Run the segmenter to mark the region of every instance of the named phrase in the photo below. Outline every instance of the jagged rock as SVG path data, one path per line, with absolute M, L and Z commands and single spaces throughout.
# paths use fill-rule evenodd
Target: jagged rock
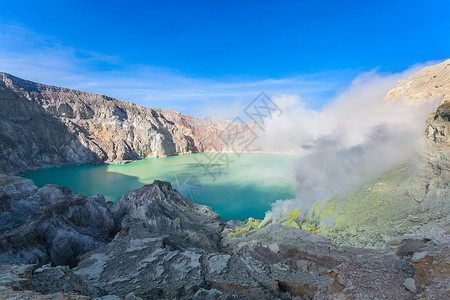
M 5 198 L 7 196 L 13 196 L 17 195 L 22 198 L 26 195 L 35 191 L 37 188 L 31 180 L 22 177 L 14 176 L 9 176 L 0 173 L 0 190 L 2 193 L 2 198 Z
M 221 244 L 220 237 L 224 224 L 218 220 L 218 216 L 208 208 L 188 202 L 166 182 L 155 181 L 152 185 L 147 185 L 138 190 L 130 192 L 120 200 L 115 211 L 116 217 L 122 220 L 122 228 L 112 242 L 84 255 L 74 272 L 78 276 L 89 279 L 94 285 L 108 293 L 124 297 L 132 292 L 138 297 L 173 298 L 186 298 L 197 297 L 201 299 L 226 299 L 231 296 L 252 298 L 259 297 L 289 297 L 307 295 L 312 298 L 316 292 L 325 282 L 324 271 L 317 264 L 333 266 L 337 265 L 343 256 L 336 251 L 330 251 L 331 244 L 324 240 L 299 231 L 292 233 L 291 229 L 283 226 L 275 227 L 278 231 L 261 233 L 281 237 L 291 235 L 296 237 L 301 246 L 278 244 L 279 252 L 273 252 L 275 240 L 271 240 L 264 245 L 246 241 L 244 248 L 235 246 L 234 239 L 226 245 Z M 295 262 L 300 259 L 311 260 L 311 266 L 307 271 L 297 267 Z M 315 241 L 322 241 L 323 245 L 316 245 Z
M 218 220 L 219 216 L 208 207 L 192 203 L 187 200 L 174 190 L 168 182 L 155 181 L 154 183 L 128 193 L 119 201 L 115 210 L 115 217 L 122 221 L 122 228 L 112 242 L 85 255 L 75 269 L 75 274 L 91 279 L 96 285 L 110 293 L 124 297 L 132 292 L 137 296 L 167 297 L 172 298 L 187 294 L 193 296 L 202 285 L 204 269 L 208 258 L 207 251 L 218 251 L 221 231 L 223 227 L 222 223 Z M 212 266 L 212 271 L 216 273 L 225 266 L 220 261 L 216 261 L 216 265 Z
M 409 262 L 400 258 L 391 252 L 379 250 L 368 250 L 339 247 L 320 236 L 303 232 L 301 229 L 289 228 L 279 225 L 270 225 L 266 227 L 255 230 L 243 237 L 228 239 L 224 241 L 232 250 L 234 254 L 243 257 L 250 257 L 261 262 L 263 266 L 270 266 L 272 273 L 266 276 L 277 278 L 280 289 L 287 292 L 292 296 L 310 297 L 316 299 L 379 299 L 411 299 L 409 294 L 402 285 L 405 279 L 414 275 L 414 271 Z M 280 270 L 284 267 L 285 272 L 276 273 L 272 270 Z M 277 246 L 277 251 L 273 251 L 275 242 Z
M 211 250 L 216 249 L 220 239 L 220 233 L 223 227 L 222 222 L 219 221 L 220 216 L 209 207 L 190 202 L 179 193 L 173 189 L 170 183 L 155 180 L 153 184 L 145 186 L 137 190 L 132 191 L 123 196 L 118 202 L 114 212 L 117 218 L 121 219 L 125 216 L 134 219 L 139 219 L 145 221 L 148 230 L 156 236 L 168 236 L 167 243 L 171 243 L 176 249 L 187 249 L 191 247 L 201 248 L 207 250 Z
M 113 224 L 121 223 L 121 228 L 112 241 L 95 244 L 97 248 L 84 254 L 76 267 L 72 268 L 46 265 L 34 270 L 35 266 L 24 266 L 26 271 L 20 280 L 13 276 L 5 276 L 12 279 L 0 281 L 0 286 L 16 285 L 21 291 L 12 291 L 10 286 L 5 293 L 7 299 L 26 299 L 31 298 L 54 299 L 79 299 L 83 296 L 102 299 L 147 298 L 183 299 L 252 299 L 256 298 L 273 299 L 328 299 L 332 298 L 367 299 L 411 299 L 411 293 L 404 288 L 405 279 L 414 277 L 420 297 L 442 295 L 447 291 L 448 249 L 432 241 L 416 245 L 413 239 L 400 242 L 406 250 L 398 252 L 406 255 L 404 260 L 390 251 L 338 247 L 323 237 L 280 225 L 271 225 L 250 231 L 238 237 L 230 238 L 223 235 L 229 225 L 218 220 L 218 215 L 206 207 L 191 203 L 185 199 L 166 182 L 156 181 L 152 184 L 130 192 L 121 199 L 113 213 L 106 214 Z M 77 197 L 62 187 L 47 186 L 27 196 L 31 201 L 36 194 L 45 192 L 52 201 L 13 230 L 5 233 L 18 232 L 35 224 L 44 224 L 41 220 L 71 220 L 71 228 L 78 232 L 92 232 L 90 225 L 97 228 L 96 237 L 112 237 L 97 212 L 102 216 L 109 208 L 98 198 Z M 73 260 L 73 253 L 61 251 L 60 256 Z M 71 210 L 67 207 L 80 207 L 79 201 L 92 204 Z M 53 264 L 67 264 L 66 260 L 54 260 Z M 11 270 L 22 267 L 11 265 L 4 267 Z M 414 252 L 411 265 L 409 252 Z M 57 228 L 65 233 L 66 226 Z M 29 230 L 30 237 L 37 233 Z M 47 245 L 56 245 L 52 240 Z
M 5 300 L 26 300 L 31 299 L 35 300 L 39 299 L 76 300 L 87 300 L 92 298 L 66 293 L 62 293 L 61 291 L 51 294 L 46 293 L 42 294 L 29 289 L 33 289 L 32 276 L 32 271 L 35 266 L 33 265 L 0 265 L 0 299 Z M 57 280 L 59 285 L 61 277 L 56 278 L 56 280 L 52 277 L 53 283 Z M 45 282 L 41 282 L 41 284 L 50 284 Z M 59 288 L 56 285 L 54 289 Z
M 0 174 L 0 192 L 2 193 L 0 199 L 0 234 L 6 231 L 14 228 L 23 223 L 29 216 L 37 213 L 40 208 L 48 203 L 47 199 L 43 197 L 33 197 L 33 200 L 29 200 L 28 196 L 35 194 L 38 188 L 34 184 L 32 181 L 21 177 L 11 176 L 7 176 L 3 174 Z
M 0 294 L 7 290 L 21 291 L 29 289 L 31 284 L 28 279 L 32 272 L 34 265 L 27 265 L 0 265 Z
M 109 205 L 102 196 L 85 197 L 80 194 L 75 195 L 69 189 L 48 184 L 39 190 L 28 183 L 33 189 L 27 189 L 21 194 L 14 191 L 7 194 L 6 198 L 2 198 L 0 217 L 0 263 L 13 264 L 45 264 L 49 262 L 55 265 L 66 265 L 75 266 L 82 254 L 96 248 L 112 239 L 118 230 L 118 225 L 109 209 Z M 9 183 L 17 178 L 11 177 Z M 2 182 L 7 182 L 4 176 Z
M 95 287 L 85 279 L 74 274 L 72 270 L 67 266 L 61 266 L 51 267 L 48 265 L 34 271 L 33 275 L 28 278 L 29 284 L 28 289 L 41 294 L 45 294 L 68 293 L 93 297 L 100 297 L 106 295 L 105 292 Z
M 15 173 L 29 169 L 66 164 L 113 162 L 120 162 L 147 157 L 153 157 L 200 152 L 229 150 L 248 151 L 261 150 L 257 142 L 249 144 L 245 149 L 241 149 L 242 140 L 254 140 L 261 128 L 256 122 L 245 124 L 234 123 L 230 121 L 210 118 L 199 119 L 189 115 L 184 115 L 169 109 L 151 109 L 128 102 L 117 100 L 106 96 L 40 84 L 24 80 L 5 73 L 0 73 L 0 171 Z M 232 139 L 228 135 L 242 137 L 237 139 Z
M 450 125 L 449 127 L 450 119 L 450 102 L 445 102 L 438 106 L 434 112 L 430 114 L 426 121 L 427 125 L 425 133 L 427 141 L 428 150 L 438 150 L 443 151 L 447 150 L 446 148 L 450 147 Z
M 407 261 L 402 260 L 394 255 L 377 250 L 370 251 L 362 251 L 353 259 L 347 261 L 332 269 L 329 273 L 330 278 L 327 283 L 326 287 L 317 293 L 314 299 L 411 299 L 409 292 L 405 290 L 403 284 L 406 278 L 412 276 L 413 270 Z M 361 251 L 357 250 L 355 254 Z

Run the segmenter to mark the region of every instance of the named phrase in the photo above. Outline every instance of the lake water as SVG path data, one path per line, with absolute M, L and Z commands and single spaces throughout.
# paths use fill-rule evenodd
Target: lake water
M 185 196 L 192 201 L 210 206 L 221 215 L 222 220 L 238 219 L 243 220 L 250 217 L 263 219 L 266 211 L 270 209 L 270 204 L 279 199 L 289 199 L 294 197 L 295 191 L 294 173 L 295 157 L 290 155 L 272 154 L 242 154 L 238 156 L 232 153 L 226 154 L 199 154 L 161 158 L 149 158 L 122 165 L 84 165 L 48 168 L 29 172 L 24 175 L 28 178 L 32 179 L 38 187 L 48 184 L 55 184 L 69 187 L 75 192 L 80 192 L 86 195 L 103 194 L 107 200 L 117 202 L 124 193 L 151 183 L 156 179 L 168 181 Z M 208 164 L 209 160 L 215 160 L 213 155 L 221 155 L 220 163 Z

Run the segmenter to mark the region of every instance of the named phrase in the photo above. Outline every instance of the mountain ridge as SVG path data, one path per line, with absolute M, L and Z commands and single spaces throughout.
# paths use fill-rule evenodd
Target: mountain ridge
M 230 151 L 237 148 L 237 143 L 226 138 L 232 133 L 238 133 L 247 138 L 254 138 L 262 127 L 256 122 L 236 123 L 231 121 L 212 118 L 199 119 L 191 115 L 185 115 L 170 109 L 154 109 L 141 106 L 131 102 L 115 99 L 107 96 L 37 83 L 19 78 L 1 71 L 0 76 L 0 171 L 13 174 L 31 169 L 69 164 L 98 163 L 119 163 L 147 157 L 161 157 L 199 152 Z M 258 151 L 262 148 L 255 142 L 246 151 Z
M 278 224 L 260 226 L 251 218 L 246 223 L 237 221 L 224 222 L 208 207 L 190 202 L 172 188 L 171 183 L 155 180 L 153 184 L 126 193 L 114 209 L 99 195 L 90 197 L 72 193 L 68 188 L 48 185 L 38 189 L 29 179 L 0 174 L 0 290 L 5 299 L 448 299 L 450 277 L 449 255 L 450 144 L 449 141 L 450 107 L 445 101 L 427 119 L 427 130 L 424 136 L 426 146 L 423 154 L 407 164 L 395 167 L 367 186 L 363 186 L 332 211 L 337 221 L 334 226 L 311 232 Z M 106 115 L 101 118 L 79 103 L 65 106 L 47 95 L 47 99 L 39 98 L 40 95 L 0 86 L 0 133 L 11 139 L 19 139 L 5 150 L 15 159 L 14 153 L 6 150 L 24 146 L 24 151 L 40 151 L 29 144 L 39 143 L 41 137 L 48 146 L 62 147 L 63 153 L 52 152 L 52 147 L 28 158 L 34 159 L 54 153 L 70 157 L 70 150 L 90 153 L 81 142 L 101 142 L 100 138 L 79 140 L 77 135 L 98 121 L 129 125 L 122 111 L 111 108 L 94 112 Z M 203 122 L 198 119 L 185 120 L 167 112 L 152 117 L 170 128 L 178 123 Z M 0 150 L 4 151 L 9 141 L 0 138 Z M 127 106 L 125 112 L 140 115 Z M 43 131 L 41 136 L 36 136 L 35 131 Z M 25 138 L 12 130 L 19 130 Z M 221 129 L 213 126 L 209 130 Z

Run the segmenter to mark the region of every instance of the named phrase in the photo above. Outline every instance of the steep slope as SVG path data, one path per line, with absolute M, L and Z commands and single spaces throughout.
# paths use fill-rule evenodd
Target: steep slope
M 421 101 L 430 98 L 438 98 L 442 100 L 442 102 L 448 102 L 450 99 L 450 59 L 436 65 L 426 67 L 405 80 L 398 81 L 397 86 L 388 93 L 386 97 L 387 101 L 393 100 L 408 101 Z
M 450 59 L 440 64 L 423 69 L 406 80 L 400 80 L 396 88 L 390 91 L 386 97 L 386 101 L 400 101 L 417 102 L 426 100 L 430 98 L 438 98 L 443 102 L 429 115 L 424 123 L 424 148 L 422 153 L 418 153 L 416 157 L 395 168 L 391 169 L 376 180 L 355 191 L 344 201 L 338 200 L 332 201 L 325 213 L 331 215 L 336 223 L 330 227 L 321 228 L 320 232 L 340 243 L 348 243 L 360 247 L 389 247 L 397 243 L 404 235 L 432 237 L 448 242 L 450 227 L 450 119 Z
M 239 124 L 229 121 L 209 118 L 199 119 L 192 116 L 187 116 L 169 109 L 151 109 L 128 102 L 114 99 L 107 96 L 40 84 L 24 80 L 5 73 L 0 73 L 0 171 L 15 173 L 28 169 L 56 165 L 67 164 L 117 162 L 147 157 L 166 156 L 196 152 L 219 151 L 231 150 L 237 146 L 237 142 L 226 139 L 229 133 L 242 134 L 243 138 L 254 138 L 261 127 L 256 123 Z M 244 150 L 251 151 L 259 150 L 259 146 L 255 143 Z

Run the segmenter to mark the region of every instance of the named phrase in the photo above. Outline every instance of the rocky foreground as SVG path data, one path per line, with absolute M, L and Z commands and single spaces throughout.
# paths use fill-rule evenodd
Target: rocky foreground
M 225 223 L 219 220 L 219 216 L 208 207 L 189 202 L 166 182 L 157 181 L 125 195 L 113 209 L 101 196 L 88 197 L 74 194 L 66 188 L 49 184 L 39 189 L 29 180 L 19 177 L 0 175 L 0 299 L 7 299 L 155 299 L 313 299 L 441 299 L 448 297 L 450 268 L 448 257 L 449 245 L 435 240 L 419 237 L 402 240 L 397 247 L 386 250 L 371 250 L 337 246 L 323 237 L 280 225 L 272 225 L 235 237 L 226 237 L 238 224 L 234 222 Z
M 314 227 L 310 233 L 297 228 L 274 224 L 258 228 L 259 222 L 224 222 L 208 207 L 189 202 L 166 182 L 158 181 L 128 193 L 113 207 L 100 195 L 89 197 L 74 193 L 67 188 L 50 184 L 38 189 L 32 181 L 0 172 L 0 299 L 325 299 L 449 299 L 450 291 L 450 191 L 450 60 L 435 66 L 426 68 L 398 85 L 387 97 L 387 101 L 419 101 L 424 98 L 439 98 L 441 103 L 426 121 L 424 151 L 412 160 L 392 169 L 373 182 L 353 192 L 348 199 L 340 199 L 338 209 L 332 210 L 335 223 L 332 227 Z M 149 109 L 103 96 L 36 84 L 1 73 L 0 85 L 0 171 L 15 173 L 28 169 L 51 165 L 125 160 L 148 156 L 169 155 L 193 151 L 225 150 L 219 132 L 230 125 L 242 131 L 253 125 L 240 125 L 225 121 L 198 119 L 168 110 Z
M 222 151 L 237 149 L 244 151 L 252 151 L 261 150 L 258 143 L 250 143 L 242 150 L 242 141 L 231 138 L 237 134 L 244 140 L 254 141 L 261 129 L 257 122 L 243 123 L 234 123 L 230 121 L 210 118 L 200 119 L 190 115 L 185 115 L 169 109 L 153 109 L 140 106 L 129 102 L 117 100 L 106 96 L 36 83 L 18 78 L 0 71 L 0 171 L 12 174 L 17 174 L 23 171 L 51 166 L 90 163 L 118 163 L 148 157 L 167 156 L 197 152 Z

